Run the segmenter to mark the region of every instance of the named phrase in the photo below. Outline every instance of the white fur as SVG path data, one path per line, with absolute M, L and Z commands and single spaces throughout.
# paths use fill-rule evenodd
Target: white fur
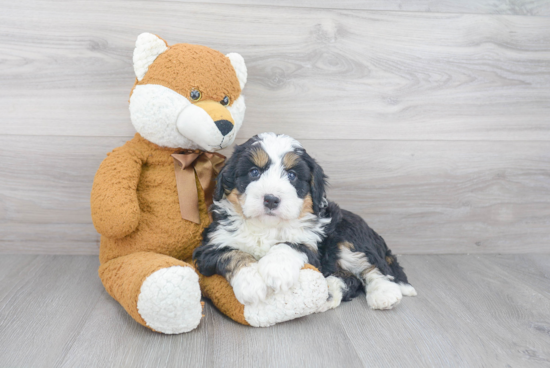
M 147 72 L 149 67 L 157 57 L 168 49 L 164 41 L 155 35 L 148 33 L 143 33 L 138 36 L 136 42 L 133 57 L 133 63 L 135 74 L 138 80 L 141 81 Z
M 297 148 L 302 148 L 302 145 L 298 141 L 291 137 L 287 135 L 282 134 L 278 134 L 271 132 L 267 132 L 257 135 L 261 139 L 254 144 L 260 144 L 272 159 L 277 158 L 281 159 L 288 152 L 290 152 Z
M 344 269 L 352 273 L 357 277 L 364 282 L 362 275 L 363 271 L 367 270 L 371 265 L 368 261 L 367 256 L 363 253 L 358 252 L 354 252 L 344 247 L 340 247 L 340 266 Z
M 225 141 L 230 142 L 229 144 L 233 143 L 237 133 L 241 127 L 243 122 L 246 108 L 244 96 L 240 95 L 231 105 L 226 106 L 227 110 L 229 111 L 233 119 L 235 125 L 232 131 L 225 137 Z
M 367 297 L 367 303 L 371 309 L 391 309 L 401 301 L 402 297 L 401 289 L 399 285 L 392 281 L 394 277 L 383 275 L 376 267 L 365 274 L 363 273 L 372 266 L 364 253 L 353 252 L 343 246 L 340 250 L 340 266 L 344 269 L 352 273 L 366 284 Z
M 130 99 L 130 111 L 132 123 L 137 131 L 146 139 L 156 144 L 164 147 L 212 150 L 218 150 L 226 147 L 233 142 L 244 118 L 245 106 L 242 96 L 234 102 L 235 107 L 229 110 L 235 123 L 235 127 L 225 138 L 216 126 L 212 118 L 201 108 L 194 105 L 186 98 L 174 91 L 164 86 L 149 84 L 136 86 Z
M 190 331 L 197 327 L 202 317 L 201 293 L 196 272 L 190 267 L 173 266 L 156 271 L 148 276 L 141 286 L 137 304 L 138 311 L 148 326 L 157 331 L 167 334 L 176 334 Z
M 247 185 L 245 201 L 242 205 L 244 215 L 248 218 L 255 218 L 270 226 L 275 225 L 283 220 L 292 220 L 298 218 L 301 212 L 304 200 L 298 197 L 295 187 L 290 183 L 283 165 L 283 158 L 286 153 L 294 151 L 295 148 L 301 148 L 301 144 L 289 136 L 283 135 L 277 135 L 274 133 L 263 133 L 259 135 L 260 140 L 254 144 L 260 144 L 263 149 L 269 156 L 271 163 L 267 170 L 263 172 L 260 178 Z M 277 209 L 269 210 L 264 206 L 264 197 L 269 194 L 279 197 L 281 201 Z
M 273 293 L 269 293 L 265 301 L 254 305 L 245 305 L 244 310 L 244 315 L 246 320 L 251 326 L 258 327 L 267 327 L 279 323 L 312 314 L 320 310 L 326 303 L 328 296 L 327 282 L 321 273 L 310 269 L 304 269 L 300 271 L 298 283 L 294 286 L 285 292 Z
M 375 269 L 367 273 L 365 279 L 367 286 L 366 293 L 367 291 L 367 303 L 371 309 L 381 309 L 379 310 L 391 309 L 401 301 L 402 297 L 400 286 L 381 273 L 376 267 Z
M 266 299 L 267 291 L 267 286 L 262 277 L 258 271 L 258 263 L 254 263 L 249 266 L 241 268 L 233 278 L 230 283 L 233 288 L 235 296 L 240 303 L 244 305 L 255 305 Z
M 289 220 L 282 220 L 276 224 L 272 225 L 266 225 L 263 221 L 256 219 L 247 219 L 235 211 L 233 205 L 225 198 L 214 203 L 220 208 L 215 211 L 223 211 L 228 214 L 228 218 L 220 222 L 221 225 L 216 230 L 209 234 L 211 243 L 219 245 L 219 247 L 230 247 L 244 251 L 259 259 L 266 255 L 271 248 L 278 243 L 287 242 L 306 245 L 317 250 L 317 243 L 321 241 L 324 235 L 324 228 L 330 221 L 330 219 L 319 219 L 314 215 L 309 213 L 300 218 Z
M 247 68 L 243 58 L 240 54 L 236 53 L 230 53 L 225 56 L 230 59 L 230 61 L 236 73 L 240 86 L 241 90 L 243 89 L 247 81 Z
M 186 98 L 174 91 L 166 87 L 158 85 L 137 85 L 134 90 L 131 97 L 129 106 L 132 124 L 137 131 L 146 139 L 158 145 L 165 147 L 177 148 L 179 147 L 193 149 L 199 148 L 198 144 L 184 137 L 177 129 L 176 124 L 178 117 L 183 110 L 192 104 Z
M 272 163 L 266 171 L 262 173 L 259 179 L 252 182 L 247 186 L 245 200 L 242 207 L 244 215 L 248 218 L 257 218 L 270 225 L 275 224 L 283 220 L 292 220 L 298 218 L 301 212 L 304 200 L 297 195 L 296 189 L 290 182 L 284 170 L 280 159 L 275 158 L 276 162 L 271 155 Z M 268 210 L 264 205 L 264 196 L 270 194 L 280 198 L 280 203 L 278 207 L 272 210 Z
M 330 276 L 326 278 L 329 293 L 329 297 L 327 301 L 321 306 L 317 312 L 324 312 L 331 309 L 338 307 L 341 303 L 343 297 L 343 293 L 347 288 L 346 284 L 339 278 L 334 276 Z
M 417 293 L 415 289 L 412 285 L 400 282 L 399 284 L 401 292 L 403 296 L 417 296 Z
M 302 268 L 307 261 L 307 256 L 282 243 L 286 242 L 305 245 L 315 250 L 324 236 L 324 228 L 330 222 L 330 218 L 321 219 L 311 213 L 301 214 L 303 200 L 298 197 L 295 189 L 290 183 L 283 169 L 282 159 L 285 154 L 301 146 L 298 142 L 287 136 L 277 136 L 272 133 L 260 134 L 260 143 L 271 158 L 271 166 L 260 179 L 248 185 L 246 192 L 239 199 L 242 212 L 225 197 L 216 203 L 215 211 L 227 216 L 214 231 L 209 234 L 210 242 L 221 248 L 228 247 L 241 250 L 255 257 L 259 262 L 240 270 L 231 282 L 237 299 L 245 305 L 245 318 L 252 326 L 263 327 L 300 317 L 336 306 L 335 301 L 327 305 L 328 293 L 327 281 L 320 272 Z M 266 194 L 274 194 L 281 198 L 280 207 L 270 215 L 265 215 L 263 199 Z M 264 290 L 268 290 L 264 300 Z M 335 300 L 341 301 L 341 296 Z
M 307 261 L 307 256 L 303 253 L 295 250 L 285 244 L 277 244 L 271 248 L 267 254 L 258 261 L 259 268 L 259 272 L 266 284 L 275 292 L 286 291 L 297 283 L 300 271 Z
M 226 147 L 221 145 L 224 143 L 224 137 L 216 126 L 213 119 L 210 116 L 205 110 L 197 106 L 191 104 L 182 111 L 177 120 L 176 126 L 180 134 L 192 141 L 199 143 L 202 149 L 209 151 L 215 149 L 220 149 Z

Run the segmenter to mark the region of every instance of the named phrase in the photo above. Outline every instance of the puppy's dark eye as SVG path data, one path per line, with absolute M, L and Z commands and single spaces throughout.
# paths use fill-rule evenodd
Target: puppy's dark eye
M 260 176 L 260 171 L 256 168 L 254 168 L 250 170 L 249 174 L 252 178 L 256 178 Z
M 221 105 L 225 106 L 229 104 L 229 99 L 226 95 L 220 102 Z
M 294 171 L 289 171 L 287 174 L 289 180 L 292 181 L 296 180 L 297 175 L 296 174 Z
M 193 89 L 190 93 L 190 98 L 195 101 L 196 101 L 200 100 L 201 96 L 201 92 L 197 90 Z

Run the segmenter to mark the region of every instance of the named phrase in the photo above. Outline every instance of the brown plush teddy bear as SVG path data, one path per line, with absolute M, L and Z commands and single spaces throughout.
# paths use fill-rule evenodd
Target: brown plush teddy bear
M 130 99 L 131 120 L 137 132 L 134 138 L 108 154 L 96 173 L 91 194 L 91 207 L 94 226 L 101 235 L 99 275 L 107 291 L 137 322 L 158 332 L 169 333 L 187 332 L 198 326 L 202 316 L 201 291 L 224 313 L 240 323 L 256 326 L 267 326 L 325 309 L 328 295 L 326 282 L 320 273 L 308 265 L 301 272 L 300 284 L 284 295 L 274 295 L 263 304 L 244 306 L 237 301 L 228 282 L 222 276 L 201 277 L 191 263 L 192 251 L 201 244 L 203 230 L 211 223 L 207 209 L 212 200 L 213 180 L 223 164 L 224 156 L 211 152 L 229 146 L 234 140 L 244 118 L 245 106 L 241 92 L 247 80 L 247 71 L 242 56 L 234 53 L 226 55 L 201 45 L 179 44 L 168 46 L 163 39 L 145 32 L 138 37 L 133 59 L 136 78 Z

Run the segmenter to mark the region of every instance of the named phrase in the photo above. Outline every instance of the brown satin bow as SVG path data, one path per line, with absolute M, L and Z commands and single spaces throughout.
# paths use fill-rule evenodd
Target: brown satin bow
M 175 171 L 179 203 L 182 218 L 189 221 L 199 224 L 200 220 L 198 201 L 198 191 L 196 181 L 197 176 L 204 193 L 207 207 L 213 202 L 212 198 L 214 187 L 214 180 L 221 169 L 226 157 L 218 153 L 201 151 L 202 150 L 186 150 L 179 153 L 170 155 L 174 158 Z

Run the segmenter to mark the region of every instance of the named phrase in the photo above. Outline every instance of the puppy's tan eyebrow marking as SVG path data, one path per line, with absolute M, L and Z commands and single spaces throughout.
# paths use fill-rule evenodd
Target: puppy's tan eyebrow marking
M 286 170 L 292 169 L 295 165 L 296 166 L 300 159 L 299 155 L 298 155 L 294 152 L 287 152 L 283 158 L 283 164 Z
M 269 160 L 269 156 L 268 155 L 263 149 L 259 147 L 255 147 L 252 151 L 251 156 L 253 162 L 257 167 L 262 168 L 266 166 Z

